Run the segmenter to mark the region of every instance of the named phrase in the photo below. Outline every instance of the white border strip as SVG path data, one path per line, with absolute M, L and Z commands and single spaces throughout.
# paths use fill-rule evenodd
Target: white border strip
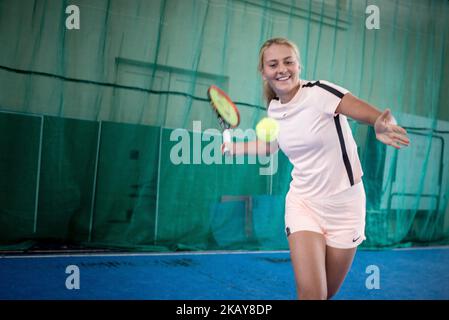
M 102 257 L 117 256 L 121 257 L 126 256 L 130 257 L 133 256 L 186 256 L 193 255 L 191 256 L 202 255 L 226 255 L 249 254 L 258 254 L 262 255 L 271 254 L 289 254 L 289 250 L 275 250 L 271 251 L 210 251 L 188 252 L 168 252 L 146 253 L 116 253 L 112 252 L 108 253 L 85 253 L 63 254 L 56 253 L 38 254 L 26 254 L 28 255 L 16 254 L 13 255 L 5 254 L 0 255 L 0 259 L 10 259 L 33 258 L 49 258 L 72 257 Z M 431 247 L 422 247 L 402 248 L 371 250 L 359 250 L 366 252 L 375 252 L 398 251 L 411 251 L 426 250 L 441 249 L 449 250 L 449 246 L 433 246 Z
M 39 143 L 38 158 L 37 165 L 36 180 L 35 201 L 34 219 L 33 228 L 33 234 L 37 233 L 37 229 L 38 209 L 39 202 L 40 180 L 41 170 L 42 150 L 43 138 L 44 124 L 44 120 L 45 120 L 44 116 L 40 116 L 41 120 L 40 131 Z
M 398 248 L 394 248 L 390 250 L 394 251 L 408 251 L 425 250 L 442 249 L 449 249 L 449 246 L 447 245 L 440 245 L 442 246 L 437 246 L 419 247 L 412 247 Z
M 97 143 L 96 154 L 94 170 L 94 176 L 92 190 L 92 195 L 90 212 L 88 238 L 88 242 L 91 242 L 92 238 L 93 222 L 94 216 L 94 212 L 96 196 L 97 177 L 98 173 L 99 156 L 101 144 L 102 124 L 102 120 L 100 120 L 99 123 L 97 135 Z

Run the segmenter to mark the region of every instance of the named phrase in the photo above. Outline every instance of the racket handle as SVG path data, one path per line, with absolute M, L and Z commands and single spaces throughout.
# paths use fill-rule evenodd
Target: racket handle
M 223 141 L 224 145 L 223 152 L 224 155 L 228 155 L 230 152 L 229 148 L 226 147 L 225 143 L 230 143 L 232 139 L 231 138 L 231 134 L 230 130 L 226 129 L 223 132 Z

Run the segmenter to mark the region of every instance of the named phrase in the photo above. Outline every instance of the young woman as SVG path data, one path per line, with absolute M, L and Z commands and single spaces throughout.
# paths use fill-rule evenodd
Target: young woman
M 230 143 L 227 147 L 231 150 L 231 154 L 251 154 L 276 152 L 279 148 L 286 154 L 293 166 L 291 182 L 285 205 L 285 223 L 297 290 L 299 299 L 328 299 L 337 293 L 352 263 L 357 247 L 365 238 L 365 193 L 362 180 L 363 174 L 355 143 L 346 117 L 374 126 L 377 139 L 383 143 L 399 149 L 410 144 L 406 131 L 396 124 L 393 117 L 388 109 L 383 112 L 350 94 L 346 89 L 326 81 L 308 81 L 300 79 L 300 54 L 295 44 L 284 38 L 274 38 L 265 42 L 260 50 L 259 69 L 264 81 L 264 94 L 268 104 L 268 115 L 278 121 L 280 129 L 277 140 L 269 144 L 259 141 L 243 143 Z

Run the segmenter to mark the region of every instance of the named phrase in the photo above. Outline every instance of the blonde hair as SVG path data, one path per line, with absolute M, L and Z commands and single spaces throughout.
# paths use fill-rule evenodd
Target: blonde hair
M 263 62 L 263 57 L 265 52 L 270 46 L 274 44 L 281 45 L 285 45 L 291 48 L 295 52 L 298 62 L 300 69 L 302 70 L 299 50 L 296 44 L 285 38 L 273 38 L 266 41 L 261 47 L 259 53 L 259 59 L 258 70 L 262 75 L 264 65 Z M 265 100 L 268 104 L 271 100 L 276 98 L 277 96 L 273 89 L 269 86 L 268 82 L 264 80 L 263 83 L 263 92 Z

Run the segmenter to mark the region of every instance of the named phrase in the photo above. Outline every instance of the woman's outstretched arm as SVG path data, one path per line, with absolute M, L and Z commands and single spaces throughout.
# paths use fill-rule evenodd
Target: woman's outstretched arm
M 255 140 L 257 141 L 226 143 L 222 146 L 222 151 L 225 144 L 230 151 L 230 155 L 269 155 L 277 151 L 279 147 L 278 146 L 277 140 L 270 143 L 264 142 L 260 140 Z
M 408 146 L 410 142 L 407 136 L 407 133 L 405 129 L 397 125 L 396 122 L 389 109 L 382 111 L 362 100 L 348 93 L 343 97 L 336 110 L 336 113 L 340 113 L 357 121 L 373 126 L 376 133 L 376 138 L 383 143 L 399 149 L 403 146 Z

